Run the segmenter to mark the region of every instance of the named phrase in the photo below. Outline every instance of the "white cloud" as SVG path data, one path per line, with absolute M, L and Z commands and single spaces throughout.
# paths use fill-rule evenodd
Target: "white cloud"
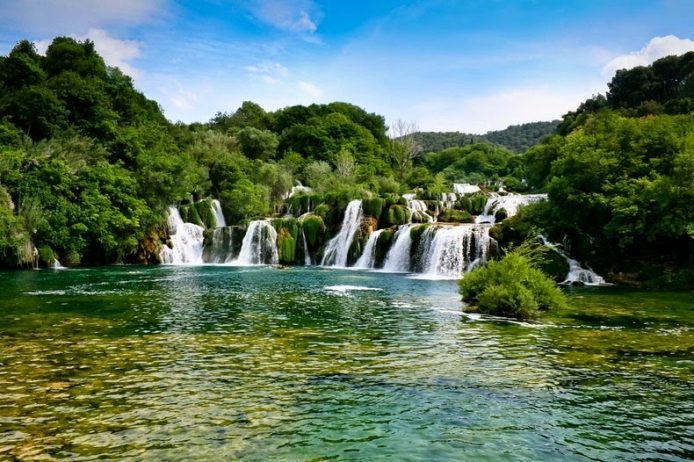
M 297 33 L 314 34 L 318 28 L 317 21 L 311 12 L 317 10 L 312 1 L 308 0 L 257 0 L 251 3 L 250 8 L 253 15 L 259 20 L 276 28 Z
M 20 30 L 23 34 L 44 35 L 71 34 L 80 33 L 91 28 L 99 28 L 109 26 L 126 26 L 142 24 L 155 18 L 162 13 L 166 0 L 22 0 L 18 1 L 0 1 L 0 23 L 6 28 Z
M 245 69 L 250 77 L 263 81 L 265 84 L 276 84 L 280 82 L 282 78 L 287 76 L 289 72 L 287 68 L 278 62 L 266 61 L 262 61 L 253 65 L 246 66 Z
M 72 35 L 72 37 L 81 41 L 88 39 L 94 42 L 95 49 L 102 57 L 108 66 L 117 67 L 124 73 L 134 78 L 140 76 L 140 71 L 131 65 L 129 61 L 140 56 L 141 52 L 139 42 L 130 40 L 121 40 L 110 36 L 107 31 L 100 29 L 90 29 L 86 34 L 79 36 Z M 45 53 L 52 40 L 48 39 L 34 42 L 38 52 L 45 55 Z
M 619 69 L 630 69 L 635 67 L 648 65 L 660 58 L 671 55 L 679 55 L 690 51 L 694 51 L 694 40 L 686 39 L 682 39 L 673 35 L 659 37 L 654 37 L 640 51 L 616 57 L 609 61 L 603 68 L 602 73 L 604 77 L 610 79 Z
M 315 98 L 319 98 L 323 95 L 323 91 L 318 87 L 314 83 L 306 81 L 300 81 L 297 85 L 300 90 L 309 96 Z
M 426 101 L 415 106 L 404 116 L 416 119 L 421 130 L 442 131 L 457 131 L 482 134 L 488 131 L 502 129 L 510 125 L 536 121 L 545 121 L 559 118 L 565 113 L 576 108 L 580 102 L 591 96 L 595 92 L 588 88 L 567 89 L 569 88 L 528 87 L 506 90 L 481 96 L 476 96 L 457 101 L 438 100 Z

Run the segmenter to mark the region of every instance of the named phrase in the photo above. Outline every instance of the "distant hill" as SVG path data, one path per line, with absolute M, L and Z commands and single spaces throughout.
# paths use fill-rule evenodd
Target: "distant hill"
M 538 143 L 547 136 L 555 132 L 560 121 L 556 120 L 549 122 L 535 122 L 509 126 L 505 130 L 491 131 L 483 135 L 469 134 L 458 132 L 419 132 L 414 135 L 417 142 L 422 148 L 422 152 L 436 152 L 450 147 L 461 146 L 482 142 L 486 142 L 502 146 L 514 152 L 521 152 Z

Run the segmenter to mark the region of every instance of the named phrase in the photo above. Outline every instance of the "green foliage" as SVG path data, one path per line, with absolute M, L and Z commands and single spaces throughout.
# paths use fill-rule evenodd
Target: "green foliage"
M 375 267 L 382 267 L 386 256 L 391 247 L 394 235 L 396 231 L 392 228 L 387 228 L 380 234 L 376 242 L 375 257 Z
M 385 226 L 393 226 L 405 224 L 408 222 L 409 216 L 409 212 L 405 206 L 401 205 L 392 205 L 386 210 L 385 217 Z
M 475 215 L 479 215 L 483 212 L 489 197 L 489 195 L 483 192 L 477 192 L 475 193 L 466 195 L 459 199 L 457 206 L 470 214 Z
M 378 220 L 382 213 L 385 204 L 385 200 L 379 197 L 374 197 L 372 198 L 368 198 L 363 200 L 362 204 L 362 208 L 364 215 L 370 216 L 375 218 Z
M 301 226 L 307 241 L 309 249 L 316 251 L 322 243 L 326 228 L 322 218 L 317 215 L 307 215 L 301 221 Z
M 453 209 L 445 209 L 438 215 L 438 221 L 442 222 L 457 223 L 474 223 L 474 218 L 469 212 Z
M 252 127 L 246 127 L 236 132 L 235 136 L 239 143 L 242 151 L 244 155 L 251 159 L 260 159 L 266 161 L 275 157 L 276 152 L 279 142 L 277 136 L 273 133 L 267 130 L 262 130 Z
M 523 319 L 530 319 L 538 316 L 540 311 L 563 307 L 566 303 L 565 296 L 543 272 L 536 267 L 541 256 L 537 246 L 533 247 L 525 245 L 508 253 L 499 261 L 490 260 L 485 265 L 466 274 L 460 282 L 460 289 L 464 301 L 472 305 L 474 309 L 486 314 Z

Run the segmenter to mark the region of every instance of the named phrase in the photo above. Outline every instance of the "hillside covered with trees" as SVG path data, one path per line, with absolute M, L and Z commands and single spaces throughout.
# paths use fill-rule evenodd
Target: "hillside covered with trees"
M 217 114 L 207 123 L 171 124 L 157 105 L 135 89 L 131 79 L 117 69 L 107 67 L 90 42 L 57 37 L 42 57 L 27 40 L 19 43 L 6 57 L 0 58 L 0 266 L 27 267 L 38 257 L 45 265 L 58 256 L 64 265 L 92 265 L 119 262 L 154 263 L 167 236 L 166 215 L 170 204 L 186 205 L 211 197 L 219 199 L 228 222 L 244 226 L 252 219 L 283 215 L 292 204 L 287 197 L 292 187 L 300 183 L 313 189 L 309 198 L 332 234 L 350 198 L 374 200 L 371 211 L 380 224 L 402 224 L 402 194 L 410 193 L 434 206 L 443 193 L 451 192 L 453 182 L 475 183 L 494 191 L 501 185 L 508 191 L 548 191 L 549 201 L 528 207 L 493 230 L 504 246 L 542 232 L 571 249 L 572 253 L 618 279 L 644 280 L 654 267 L 670 282 L 692 276 L 681 270 L 694 262 L 694 94 L 693 53 L 657 61 L 652 66 L 617 72 L 606 96 L 597 96 L 564 117 L 555 135 L 556 122 L 526 124 L 482 135 L 410 133 L 391 140 L 384 118 L 346 102 L 287 107 L 270 113 L 251 101 L 233 111 Z M 453 220 L 469 220 L 469 205 L 459 203 Z

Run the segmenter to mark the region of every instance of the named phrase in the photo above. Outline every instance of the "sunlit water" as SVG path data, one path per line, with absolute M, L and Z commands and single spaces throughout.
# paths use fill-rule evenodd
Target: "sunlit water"
M 694 306 L 692 293 L 654 293 L 596 289 L 572 292 L 570 310 L 546 316 L 532 324 L 463 316 L 455 282 L 411 279 L 403 275 L 319 269 L 235 268 L 231 267 L 161 268 L 116 267 L 105 269 L 0 273 L 0 458 L 36 459 L 273 460 L 686 460 L 694 457 Z

